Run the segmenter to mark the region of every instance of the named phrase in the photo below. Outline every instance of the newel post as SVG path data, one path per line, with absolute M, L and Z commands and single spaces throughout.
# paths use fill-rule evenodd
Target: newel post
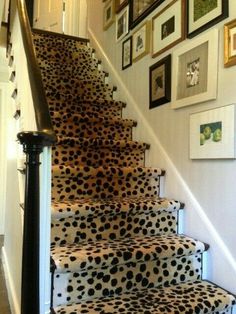
M 21 314 L 40 314 L 39 297 L 39 280 L 40 240 L 40 179 L 39 175 L 40 159 L 40 155 L 43 151 L 43 147 L 51 145 L 49 137 L 44 132 L 22 132 L 17 135 L 18 139 L 23 146 L 23 150 L 26 155 L 26 164 L 25 190 L 24 213 L 23 247 L 22 252 L 22 282 L 21 286 L 22 290 L 21 295 Z

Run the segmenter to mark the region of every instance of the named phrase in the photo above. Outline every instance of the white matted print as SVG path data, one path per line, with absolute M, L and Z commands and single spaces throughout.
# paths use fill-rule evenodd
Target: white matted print
M 140 59 L 144 56 L 149 53 L 150 47 L 150 30 L 151 26 L 150 21 L 148 21 L 139 28 L 133 35 L 133 54 L 132 52 L 134 62 Z
M 235 104 L 230 105 L 190 115 L 190 158 L 193 159 L 229 159 L 235 158 Z
M 126 6 L 116 17 L 116 40 L 118 41 L 125 37 L 129 30 L 129 6 Z
M 214 99 L 216 99 L 217 93 L 218 56 L 218 30 L 214 29 L 192 41 L 188 41 L 173 52 L 173 71 L 172 94 L 172 108 L 176 109 L 182 107 L 191 105 Z

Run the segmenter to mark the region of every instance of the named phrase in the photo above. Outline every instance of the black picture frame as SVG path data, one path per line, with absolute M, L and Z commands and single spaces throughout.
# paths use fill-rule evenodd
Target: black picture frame
M 170 54 L 157 62 L 150 67 L 149 70 L 149 109 L 152 109 L 158 106 L 162 105 L 171 101 L 171 54 Z
M 132 64 L 132 36 L 131 36 L 124 41 L 123 40 L 122 47 L 122 70 L 124 70 L 131 66 Z M 127 61 L 126 59 L 127 57 Z
M 142 6 L 140 12 L 137 14 L 135 14 L 135 10 L 136 6 L 140 6 L 144 5 L 144 1 L 142 0 L 130 0 L 129 23 L 129 28 L 132 29 L 137 25 L 148 15 L 156 8 L 162 3 L 166 0 L 151 0 L 152 2 L 148 5 L 142 9 Z
M 193 3 L 197 5 L 198 3 L 191 0 L 187 0 L 187 38 L 191 38 L 199 34 L 204 31 L 223 20 L 229 16 L 229 1 L 227 0 L 222 0 L 219 2 L 221 7 L 219 12 L 218 14 L 217 9 L 219 9 L 219 6 L 214 9 L 211 10 L 201 17 L 194 17 L 195 12 L 194 11 Z M 202 0 L 198 0 L 199 2 L 200 7 L 202 1 L 202 6 L 207 4 Z M 207 20 L 207 14 L 208 13 L 212 12 L 213 14 L 215 9 L 216 14 L 210 15 L 209 13 L 209 17 Z M 214 5 L 212 1 L 212 5 Z M 201 21 L 200 19 L 202 19 L 202 23 Z M 198 11 L 201 12 L 201 10 Z M 206 9 L 207 11 L 207 6 Z M 202 10 L 204 9 L 203 7 Z M 195 24 L 196 26 L 193 25 Z

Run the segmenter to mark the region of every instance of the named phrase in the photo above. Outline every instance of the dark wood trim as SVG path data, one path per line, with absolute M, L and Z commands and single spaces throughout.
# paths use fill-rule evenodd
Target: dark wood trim
M 59 37 L 67 39 L 75 40 L 76 41 L 88 43 L 89 41 L 89 39 L 80 37 L 77 37 L 69 35 L 53 32 L 45 30 L 43 30 L 34 28 L 31 30 L 35 33 L 48 35 L 53 36 Z
M 42 80 L 41 74 L 36 57 L 33 42 L 31 29 L 29 19 L 27 14 L 27 10 L 26 5 L 24 0 L 11 0 L 16 4 L 19 16 L 22 38 L 26 55 L 28 68 L 29 78 L 32 94 L 33 102 L 35 113 L 37 129 L 44 132 L 51 137 L 51 142 L 56 142 L 56 136 L 52 126 L 52 124 L 49 112 L 47 100 Z

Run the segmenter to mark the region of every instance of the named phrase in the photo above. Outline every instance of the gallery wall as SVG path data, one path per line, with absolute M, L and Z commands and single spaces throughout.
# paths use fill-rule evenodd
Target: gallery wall
M 179 199 L 186 204 L 183 220 L 183 232 L 210 244 L 211 248 L 208 254 L 206 273 L 207 278 L 236 293 L 236 251 L 235 236 L 236 214 L 235 206 L 236 200 L 235 186 L 236 182 L 236 159 L 190 159 L 190 115 L 200 112 L 236 103 L 235 79 L 236 66 L 224 68 L 224 33 L 223 28 L 224 24 L 236 18 L 236 4 L 234 0 L 229 0 L 229 17 L 191 39 L 186 39 L 153 59 L 150 53 L 143 57 L 126 69 L 122 71 L 122 42 L 135 32 L 145 21 L 149 20 L 169 4 L 170 0 L 165 1 L 120 41 L 116 42 L 116 26 L 114 21 L 104 32 L 103 27 L 103 18 L 104 2 L 100 0 L 88 0 L 88 30 L 92 44 L 96 49 L 98 57 L 102 59 L 105 69 L 110 72 L 110 81 L 118 87 L 117 98 L 127 102 L 127 108 L 124 112 L 124 116 L 138 120 L 138 126 L 134 133 L 134 138 L 151 143 L 151 148 L 146 157 L 147 166 L 159 166 L 165 168 L 167 172 L 163 187 L 163 195 Z M 213 79 L 218 74 L 216 99 L 176 109 L 172 108 L 173 103 L 169 102 L 149 110 L 149 67 L 170 54 L 172 55 L 187 43 L 194 47 L 194 42 L 213 29 L 219 30 L 219 45 L 209 60 L 217 59 L 217 68 L 209 76 Z M 172 67 L 172 78 L 175 74 Z

